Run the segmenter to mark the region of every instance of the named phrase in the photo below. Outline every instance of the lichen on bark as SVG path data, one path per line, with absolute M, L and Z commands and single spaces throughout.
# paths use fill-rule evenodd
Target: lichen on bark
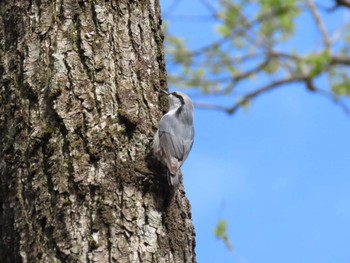
M 166 81 L 159 4 L 157 0 L 141 1 L 73 1 L 69 0 L 53 1 L 44 0 L 40 1 L 0 1 L 0 206 L 0 262 L 195 262 L 194 243 L 194 232 L 191 220 L 190 207 L 182 186 L 174 191 L 170 190 L 160 175 L 162 169 L 153 161 L 150 144 L 159 119 L 166 106 L 156 90 Z

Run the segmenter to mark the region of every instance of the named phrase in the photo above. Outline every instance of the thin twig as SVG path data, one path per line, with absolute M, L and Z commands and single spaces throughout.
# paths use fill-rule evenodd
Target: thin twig
M 237 75 L 233 77 L 233 82 L 236 83 L 253 75 L 259 72 L 268 66 L 270 59 L 268 58 L 266 58 L 263 62 L 259 64 L 255 67 L 242 73 Z
M 196 108 L 206 109 L 211 110 L 217 110 L 227 112 L 228 110 L 228 108 L 224 106 L 220 105 L 211 104 L 207 103 L 195 102 L 193 103 Z
M 194 103 L 196 107 L 200 108 L 223 111 L 229 114 L 233 114 L 242 106 L 258 96 L 271 90 L 280 87 L 285 84 L 295 83 L 300 82 L 305 82 L 305 78 L 303 77 L 292 76 L 292 77 L 287 78 L 275 81 L 260 88 L 255 90 L 254 91 L 243 96 L 243 98 L 238 102 L 231 107 L 226 107 L 218 105 L 209 104 L 203 103 Z
M 332 56 L 330 59 L 330 64 L 333 65 L 343 65 L 350 66 L 350 57 L 346 56 Z
M 236 103 L 231 107 L 227 107 L 220 105 L 211 104 L 203 103 L 197 103 L 199 102 L 194 103 L 195 107 L 200 108 L 212 110 L 217 110 L 225 112 L 229 114 L 233 114 L 241 107 L 253 99 L 264 93 L 283 86 L 285 84 L 295 83 L 302 82 L 306 85 L 308 89 L 317 94 L 329 99 L 339 106 L 346 114 L 350 116 L 350 108 L 345 102 L 341 100 L 340 96 L 339 96 L 332 92 L 324 90 L 317 89 L 312 82 L 312 80 L 304 77 L 299 77 L 295 76 L 276 81 L 269 84 L 253 91 L 253 92 L 246 94 L 240 101 Z
M 305 77 L 299 77 L 293 76 L 291 77 L 275 81 L 260 88 L 252 92 L 247 94 L 237 103 L 229 109 L 226 111 L 230 114 L 232 114 L 236 112 L 241 106 L 246 104 L 252 99 L 257 97 L 262 94 L 281 86 L 281 85 L 305 81 Z
M 327 51 L 330 51 L 331 43 L 330 44 L 330 39 L 327 33 L 327 32 L 318 12 L 317 8 L 314 3 L 313 0 L 307 0 L 307 5 L 313 17 L 317 27 L 320 32 L 321 33 L 323 42 Z
M 336 4 L 336 6 L 343 6 L 349 8 L 350 8 L 350 1 L 346 0 L 335 0 Z
M 219 20 L 220 19 L 218 15 L 218 13 L 216 9 L 214 7 L 209 1 L 205 0 L 200 0 L 200 1 L 208 10 L 211 14 L 212 17 Z
M 315 90 L 316 94 L 318 94 L 329 99 L 342 108 L 343 111 L 348 115 L 350 115 L 350 109 L 348 105 L 343 101 L 342 101 L 340 97 L 333 93 L 325 90 L 316 89 L 318 90 Z
M 228 82 L 228 81 L 232 83 L 232 88 L 228 89 L 225 89 L 225 93 L 227 93 L 231 91 L 235 86 L 240 81 L 250 77 L 251 76 L 260 72 L 265 68 L 267 67 L 269 63 L 271 58 L 267 58 L 260 63 L 254 67 L 246 71 L 240 73 L 227 76 L 223 76 L 219 78 L 210 78 L 212 79 L 206 81 L 206 83 L 211 83 Z M 172 81 L 190 81 L 195 79 L 193 78 L 189 78 L 185 76 L 180 76 L 182 77 L 174 77 L 173 76 Z M 204 83 L 204 79 L 198 80 L 199 84 L 199 85 Z
M 235 29 L 229 34 L 215 41 L 210 44 L 197 49 L 185 55 L 187 55 L 194 57 L 197 56 L 202 55 L 205 51 L 210 50 L 213 48 L 221 45 L 232 39 L 232 37 L 233 37 L 237 35 L 239 36 L 244 34 L 250 29 L 262 22 L 262 21 L 272 19 L 277 12 L 281 10 L 280 9 L 278 10 L 273 10 L 268 12 L 264 14 L 259 15 L 257 18 L 251 21 L 244 21 L 244 23 L 243 27 L 240 27 Z

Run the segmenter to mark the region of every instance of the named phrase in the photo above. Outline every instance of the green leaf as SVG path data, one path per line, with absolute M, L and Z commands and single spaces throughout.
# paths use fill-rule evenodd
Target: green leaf
M 325 68 L 328 63 L 329 63 L 330 59 L 330 57 L 328 53 L 327 52 L 323 52 L 319 54 L 315 54 L 309 55 L 306 59 L 306 60 L 310 67 L 309 77 L 313 78 L 314 77 L 320 74 L 325 71 Z
M 213 231 L 214 234 L 218 239 L 223 241 L 227 248 L 230 252 L 233 252 L 233 248 L 231 244 L 230 243 L 227 233 L 227 224 L 225 220 L 221 219 L 222 220 L 219 220 L 217 225 L 215 229 Z
M 332 87 L 333 92 L 337 94 L 337 95 L 341 95 L 350 96 L 350 81 L 348 82 L 343 82 L 334 84 Z
M 346 96 L 350 97 L 350 78 L 347 71 L 346 70 L 340 71 L 342 72 L 337 71 L 330 74 L 329 79 L 332 90 L 334 93 L 340 96 Z
M 264 67 L 264 71 L 269 74 L 273 74 L 274 73 L 279 69 L 279 65 L 277 61 L 275 59 L 271 59 L 267 65 L 268 66 Z
M 216 27 L 216 30 L 221 36 L 226 37 L 230 34 L 232 29 L 230 28 L 225 25 L 220 25 Z
M 260 0 L 260 6 L 261 8 L 259 14 L 262 15 L 271 12 L 271 16 L 268 18 L 262 20 L 260 26 L 260 30 L 259 32 L 262 36 L 274 39 L 278 41 L 285 41 L 294 34 L 295 25 L 294 20 L 300 12 L 297 6 L 297 0 Z

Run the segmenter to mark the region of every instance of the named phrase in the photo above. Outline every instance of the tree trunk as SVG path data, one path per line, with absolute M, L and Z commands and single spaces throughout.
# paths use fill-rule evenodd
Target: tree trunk
M 182 186 L 174 190 L 168 188 L 161 166 L 155 162 L 151 152 L 152 138 L 162 113 L 168 106 L 157 90 L 166 81 L 160 13 L 158 0 L 121 0 L 117 1 L 81 0 L 39 0 L 35 1 L 1 0 L 0 5 L 0 231 L 0 262 L 195 262 L 194 242 L 194 231 L 191 221 L 190 207 Z

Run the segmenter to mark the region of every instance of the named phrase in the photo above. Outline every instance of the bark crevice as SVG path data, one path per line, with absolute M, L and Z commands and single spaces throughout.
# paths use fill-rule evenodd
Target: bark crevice
M 153 135 L 163 111 L 167 108 L 166 99 L 159 97 L 158 88 L 164 85 L 166 77 L 159 5 L 158 1 L 113 1 L 99 2 L 87 0 L 76 2 L 68 0 L 42 1 L 0 1 L 0 63 L 0 262 L 195 262 L 194 243 L 194 230 L 190 220 L 189 204 L 182 188 L 174 189 L 169 188 L 163 175 L 164 170 L 154 159 L 151 149 Z

